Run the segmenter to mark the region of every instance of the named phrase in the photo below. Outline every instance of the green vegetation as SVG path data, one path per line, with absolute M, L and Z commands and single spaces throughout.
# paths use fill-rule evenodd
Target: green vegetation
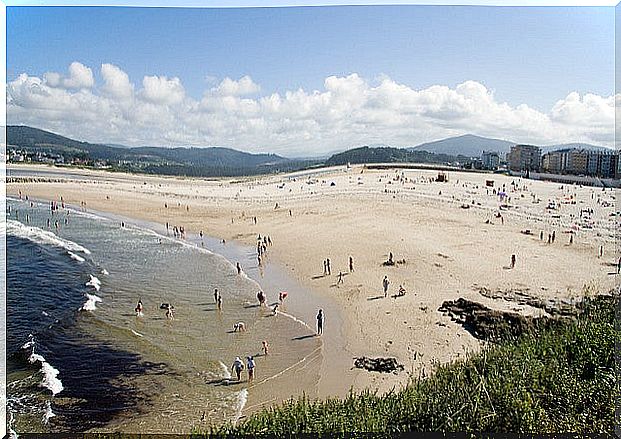
M 351 149 L 341 153 L 331 156 L 326 162 L 326 166 L 344 165 L 348 163 L 354 164 L 367 163 L 423 163 L 446 164 L 454 162 L 466 163 L 471 161 L 471 159 L 461 155 L 455 156 L 444 154 L 437 154 L 425 151 L 403 149 L 403 148 L 382 147 L 372 148 L 365 146 L 359 148 Z
M 615 326 L 615 311 L 620 305 L 619 297 L 597 296 L 584 302 L 576 319 L 560 321 L 549 327 L 492 345 L 465 359 L 441 366 L 428 378 L 414 380 L 407 388 L 380 397 L 370 392 L 352 393 L 344 399 L 329 399 L 325 401 L 312 401 L 304 398 L 256 413 L 236 426 L 229 424 L 215 428 L 203 435 L 230 436 L 268 434 L 277 437 L 311 432 L 342 436 L 346 433 L 377 433 L 386 435 L 412 431 L 507 432 L 551 433 L 556 432 L 597 433 L 614 437 L 615 404 L 621 394 L 615 371 L 615 343 L 620 341 L 620 328 Z M 201 437 L 203 433 L 194 433 L 193 437 Z

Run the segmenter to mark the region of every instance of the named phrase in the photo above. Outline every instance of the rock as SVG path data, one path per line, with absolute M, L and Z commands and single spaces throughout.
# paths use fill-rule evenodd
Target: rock
M 404 366 L 397 362 L 396 358 L 392 357 L 384 358 L 369 358 L 364 356 L 362 357 L 356 357 L 354 363 L 354 367 L 371 371 L 383 373 L 392 373 L 396 374 L 400 371 L 404 371 Z

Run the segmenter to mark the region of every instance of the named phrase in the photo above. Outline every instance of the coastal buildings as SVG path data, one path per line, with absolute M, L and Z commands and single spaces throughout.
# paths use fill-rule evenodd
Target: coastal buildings
M 500 157 L 498 153 L 494 151 L 483 151 L 481 156 L 482 168 L 486 170 L 495 170 L 499 168 L 500 162 Z
M 614 151 L 591 150 L 579 149 L 563 149 L 544 154 L 542 158 L 542 171 L 555 174 L 568 174 L 594 176 L 605 178 L 615 178 L 619 176 L 619 153 Z
M 511 147 L 511 149 L 507 156 L 507 160 L 509 165 L 509 169 L 513 171 L 538 171 L 540 167 L 541 157 L 541 150 L 539 147 L 531 145 L 516 145 Z

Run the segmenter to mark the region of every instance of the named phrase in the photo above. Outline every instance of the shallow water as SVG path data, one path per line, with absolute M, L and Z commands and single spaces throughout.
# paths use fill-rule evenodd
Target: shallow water
M 304 391 L 312 396 L 319 378 L 318 365 L 321 361 L 321 342 L 304 323 L 309 318 L 294 319 L 295 315 L 286 312 L 273 316 L 271 310 L 256 305 L 257 282 L 245 276 L 239 276 L 230 261 L 190 242 L 181 242 L 141 225 L 121 225 L 117 220 L 62 207 L 52 215 L 49 203 L 9 200 L 7 231 L 7 289 L 8 297 L 7 350 L 9 417 L 12 429 L 18 432 L 63 431 L 189 432 L 190 428 L 239 419 L 242 407 L 280 400 Z M 256 355 L 257 370 L 254 384 L 230 382 L 228 369 L 236 356 Z M 212 292 L 217 287 L 223 296 L 223 311 L 217 311 Z M 174 320 L 166 319 L 161 303 L 174 304 Z M 239 321 L 246 322 L 246 333 L 232 333 L 233 324 Z M 261 340 L 269 339 L 270 356 L 261 357 Z M 144 317 L 136 317 L 134 309 L 139 298 L 144 304 Z M 268 302 L 276 297 L 268 292 Z

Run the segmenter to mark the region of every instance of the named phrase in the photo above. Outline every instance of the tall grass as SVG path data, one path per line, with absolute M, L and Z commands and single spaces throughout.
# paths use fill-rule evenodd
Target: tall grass
M 616 379 L 614 358 L 615 342 L 621 340 L 619 328 L 615 328 L 615 308 L 619 306 L 619 298 L 599 296 L 587 299 L 580 316 L 514 339 L 504 340 L 464 359 L 438 367 L 432 376 L 414 381 L 404 389 L 381 396 L 372 392 L 350 393 L 346 398 L 312 401 L 304 397 L 256 413 L 236 426 L 229 423 L 206 432 L 194 433 L 193 438 L 209 435 L 228 437 L 263 434 L 281 436 L 305 433 L 328 433 L 332 436 L 343 436 L 347 433 L 380 433 L 391 434 L 414 431 L 509 432 L 551 433 L 560 432 L 614 434 L 615 401 L 621 393 Z

